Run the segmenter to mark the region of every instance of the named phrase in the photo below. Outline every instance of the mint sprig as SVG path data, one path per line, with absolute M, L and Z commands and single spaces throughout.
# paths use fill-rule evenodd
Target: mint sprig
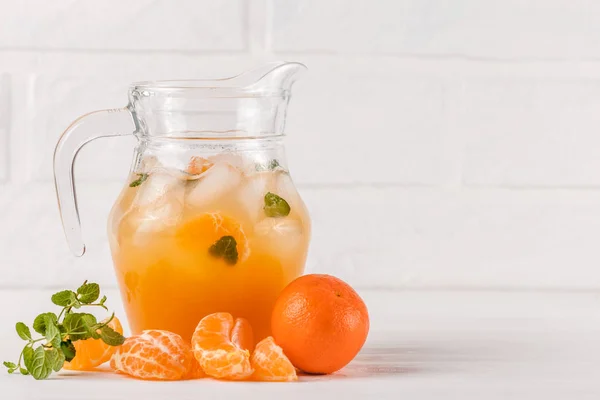
M 72 311 L 85 307 L 100 307 L 108 311 L 105 305 L 106 296 L 100 297 L 100 289 L 98 284 L 85 281 L 76 291 L 66 290 L 55 293 L 51 298 L 51 302 L 63 308 L 58 315 L 51 312 L 39 314 L 35 319 L 32 326 L 34 331 L 44 337 L 34 339 L 28 326 L 22 322 L 18 322 L 15 327 L 17 333 L 20 338 L 27 342 L 21 352 L 17 363 L 6 361 L 3 364 L 10 374 L 18 372 L 24 375 L 30 375 L 39 380 L 46 379 L 54 372 L 60 371 L 66 361 L 70 363 L 76 356 L 76 350 L 72 342 L 94 338 L 99 339 L 111 346 L 120 346 L 126 339 L 108 325 L 114 318 L 114 314 L 100 323 L 93 314 Z

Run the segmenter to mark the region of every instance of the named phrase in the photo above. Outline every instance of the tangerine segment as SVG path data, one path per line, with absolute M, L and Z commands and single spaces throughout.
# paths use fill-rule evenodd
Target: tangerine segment
M 178 380 L 183 379 L 193 367 L 191 349 L 178 334 L 160 330 L 144 330 L 142 334 L 129 337 L 111 358 L 111 367 L 118 372 L 124 373 L 133 377 L 146 380 Z
M 269 336 L 258 343 L 251 357 L 251 364 L 255 371 L 253 375 L 253 379 L 261 381 L 297 381 L 298 379 L 295 368 L 283 352 L 283 350 L 274 342 L 273 338 Z
M 117 347 L 108 345 L 100 339 L 91 339 L 77 341 L 73 342 L 76 351 L 76 355 L 71 362 L 65 362 L 63 368 L 70 370 L 91 370 L 110 360 L 117 349 Z M 109 327 L 121 334 L 123 333 L 123 328 L 118 318 L 114 317 L 108 324 Z
M 181 226 L 176 233 L 178 244 L 187 250 L 198 254 L 209 255 L 211 247 L 216 244 L 220 239 L 230 236 L 235 239 L 236 249 L 238 255 L 235 262 L 242 262 L 246 260 L 250 252 L 247 238 L 240 224 L 233 218 L 214 211 L 213 213 L 204 213 Z
M 191 362 L 190 367 L 187 372 L 183 377 L 183 379 L 188 380 L 190 380 L 202 378 L 206 376 L 199 363 L 194 357 L 193 353 L 190 348 L 191 356 Z
M 224 379 L 240 380 L 249 377 L 253 372 L 250 362 L 250 352 L 246 349 L 239 347 L 238 344 L 233 342 L 231 336 L 234 325 L 234 320 L 231 314 L 227 313 L 214 313 L 203 318 L 199 323 L 192 337 L 192 344 L 194 355 L 207 375 L 217 378 Z M 240 329 L 246 325 L 240 321 Z M 245 333 L 237 337 L 246 336 L 247 335 Z M 251 329 L 249 323 L 246 327 Z
M 202 173 L 206 171 L 215 164 L 214 163 L 205 158 L 197 156 L 192 156 L 188 165 L 187 172 L 192 175 L 197 175 Z
M 248 320 L 244 318 L 237 318 L 231 332 L 231 341 L 235 344 L 240 348 L 244 350 L 252 351 L 254 348 L 254 340 L 253 331 L 251 326 Z

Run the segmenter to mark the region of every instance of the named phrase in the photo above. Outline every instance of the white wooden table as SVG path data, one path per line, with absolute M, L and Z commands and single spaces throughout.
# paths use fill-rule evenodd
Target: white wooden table
M 46 381 L 34 381 L 31 377 L 11 376 L 0 372 L 0 399 L 221 399 L 342 399 L 347 398 L 388 399 L 596 399 L 600 399 L 600 293 L 546 293 L 455 291 L 362 291 L 362 295 L 369 307 L 372 329 L 366 346 L 356 359 L 342 371 L 330 376 L 304 377 L 297 384 L 221 382 L 209 379 L 181 382 L 142 382 L 108 373 L 61 373 Z M 14 332 L 14 322 L 21 320 L 29 323 L 38 312 L 47 311 L 51 291 L 0 291 L 0 359 L 12 360 L 17 356 L 21 342 Z M 118 295 L 114 292 L 107 292 L 112 306 L 122 313 L 116 302 Z

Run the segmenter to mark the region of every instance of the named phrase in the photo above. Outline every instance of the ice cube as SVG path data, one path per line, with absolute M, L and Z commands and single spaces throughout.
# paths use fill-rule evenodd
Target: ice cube
M 130 209 L 125 213 L 123 220 L 127 222 L 130 231 L 133 235 L 133 242 L 137 245 L 143 245 L 148 239 L 147 233 L 152 233 L 159 232 L 174 226 L 180 221 L 183 212 L 185 189 L 184 181 L 178 178 L 175 174 L 165 171 L 155 171 L 140 185 L 138 191 Z
M 172 192 L 180 192 L 183 197 L 184 183 L 175 171 L 159 170 L 155 170 L 154 172 L 150 173 L 145 181 L 141 183 L 135 198 L 133 202 L 136 207 L 144 207 L 154 203 L 161 198 L 168 194 L 177 197 L 177 193 Z
M 197 181 L 189 184 L 186 194 L 185 203 L 193 207 L 203 207 L 219 199 L 227 194 L 240 184 L 242 180 L 242 174 L 239 169 L 226 162 L 217 162 L 200 176 Z
M 276 252 L 286 255 L 294 256 L 297 252 L 303 248 L 304 242 L 303 238 L 304 228 L 302 223 L 299 219 L 285 218 L 275 218 L 265 217 L 262 221 L 255 225 L 254 232 L 257 237 L 267 239 L 270 247 Z
M 290 175 L 287 171 L 276 171 L 276 178 L 272 192 L 285 199 L 289 205 L 291 210 L 291 214 L 297 214 L 295 213 L 306 214 L 307 212 L 306 207 L 295 186 Z
M 175 199 L 163 199 L 153 206 L 139 211 L 138 216 L 139 217 L 137 226 L 136 235 L 148 233 L 159 232 L 174 226 L 179 222 L 183 209 L 183 202 L 180 202 Z
M 203 157 L 193 156 L 188 164 L 187 170 L 185 172 L 190 175 L 191 179 L 196 179 L 192 177 L 198 177 L 207 170 L 215 164 L 213 162 Z
M 156 169 L 160 169 L 162 166 L 160 162 L 156 156 L 145 156 L 141 161 L 139 164 L 138 171 L 140 173 L 150 173 Z
M 304 206 L 291 179 L 287 171 L 281 170 L 274 171 L 267 171 L 255 172 L 247 176 L 242 183 L 238 192 L 238 202 L 245 211 L 251 220 L 257 223 L 265 217 L 264 207 L 265 205 L 265 195 L 269 192 L 273 193 L 281 197 L 289 203 L 292 212 L 297 211 Z
M 247 214 L 252 221 L 257 222 L 261 220 L 265 216 L 263 211 L 264 203 L 264 195 L 268 192 L 270 187 L 272 187 L 275 180 L 274 174 L 270 172 L 257 172 L 246 177 L 241 185 L 237 194 L 238 196 L 238 201 L 241 207 Z
M 276 171 L 272 173 L 275 177 L 271 191 L 283 197 L 297 196 L 297 191 L 289 173 L 285 171 Z

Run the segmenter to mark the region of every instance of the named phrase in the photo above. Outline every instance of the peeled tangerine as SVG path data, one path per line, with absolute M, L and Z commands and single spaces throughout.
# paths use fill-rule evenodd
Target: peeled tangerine
M 282 349 L 274 341 L 272 337 L 267 337 L 257 344 L 251 358 L 251 364 L 255 371 L 252 377 L 254 380 L 265 381 L 296 381 L 298 380 L 295 368 L 284 354 Z
M 91 370 L 109 361 L 117 349 L 117 347 L 111 346 L 105 343 L 100 339 L 90 339 L 77 341 L 73 342 L 76 352 L 76 354 L 71 362 L 65 362 L 63 368 L 69 370 Z M 122 335 L 123 332 L 122 325 L 117 317 L 114 317 L 107 325 Z
M 198 325 L 192 339 L 193 353 L 205 373 L 210 376 L 221 379 L 240 380 L 251 378 L 255 380 L 272 381 L 291 381 L 298 380 L 295 369 L 284 354 L 280 347 L 276 345 L 270 336 L 257 344 L 252 355 L 250 355 L 250 350 L 254 346 L 252 329 L 248 321 L 243 318 L 234 319 L 230 313 L 216 313 L 204 317 Z
M 113 370 L 139 379 L 150 380 L 173 380 L 194 379 L 209 376 L 221 379 L 236 380 L 252 379 L 262 381 L 294 381 L 298 379 L 294 367 L 271 337 L 266 338 L 257 344 L 251 356 L 250 350 L 254 347 L 253 331 L 248 321 L 243 318 L 234 319 L 229 313 L 216 313 L 207 316 L 201 320 L 194 333 L 192 340 L 193 350 L 178 334 L 160 330 L 145 330 L 142 334 L 129 337 L 112 357 L 110 365 Z
M 193 356 L 190 348 L 179 335 L 171 332 L 159 330 L 144 330 L 142 334 L 129 337 L 112 357 L 110 364 L 111 368 L 118 372 L 126 374 L 139 379 L 150 380 L 176 380 L 200 378 L 204 375 Z
M 230 313 L 214 313 L 203 318 L 199 323 L 192 337 L 192 349 L 195 357 L 206 374 L 216 378 L 238 380 L 246 379 L 254 372 L 250 362 L 250 350 L 246 347 L 251 340 L 252 329 L 243 319 L 239 318 L 235 321 Z M 233 340 L 232 333 L 235 325 L 239 325 L 236 330 L 236 341 Z

